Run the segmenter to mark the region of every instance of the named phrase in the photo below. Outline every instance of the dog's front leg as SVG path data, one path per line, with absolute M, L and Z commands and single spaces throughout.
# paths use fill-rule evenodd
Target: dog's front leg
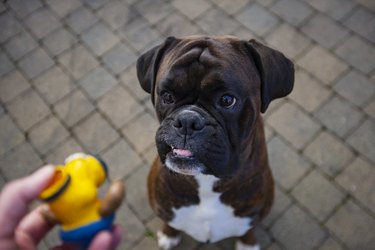
M 235 249 L 238 250 L 260 250 L 260 246 L 257 243 L 255 239 L 254 233 L 255 229 L 253 228 L 249 230 L 243 235 L 244 236 L 238 238 L 236 242 L 236 246 Z
M 181 240 L 180 232 L 177 230 L 173 228 L 166 223 L 164 223 L 162 230 L 157 232 L 157 236 L 158 244 L 159 248 L 160 248 L 164 250 L 168 250 L 173 248 L 179 244 Z

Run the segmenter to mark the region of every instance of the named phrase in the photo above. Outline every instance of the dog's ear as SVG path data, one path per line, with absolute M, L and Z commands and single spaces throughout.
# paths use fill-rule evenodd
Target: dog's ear
M 168 37 L 165 42 L 147 51 L 138 58 L 137 63 L 137 76 L 140 84 L 143 89 L 147 92 L 152 94 L 154 86 L 156 76 L 159 66 L 161 60 L 164 54 L 169 47 L 176 41 L 176 37 Z
M 269 103 L 274 99 L 283 97 L 287 95 L 292 91 L 294 83 L 294 66 L 292 62 L 281 53 L 262 44 L 253 39 L 246 43 L 250 49 L 250 53 L 256 65 L 260 74 L 261 80 L 261 112 L 264 113 L 268 107 Z

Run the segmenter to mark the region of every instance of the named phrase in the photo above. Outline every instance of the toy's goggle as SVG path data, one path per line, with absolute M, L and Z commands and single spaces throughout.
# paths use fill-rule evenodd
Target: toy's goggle
M 61 167 L 57 167 L 55 171 L 54 175 L 51 181 L 48 185 L 42 192 L 40 195 L 40 199 L 46 202 L 50 202 L 56 198 L 62 193 L 63 193 L 68 186 L 71 180 L 71 178 L 69 174 L 63 169 Z

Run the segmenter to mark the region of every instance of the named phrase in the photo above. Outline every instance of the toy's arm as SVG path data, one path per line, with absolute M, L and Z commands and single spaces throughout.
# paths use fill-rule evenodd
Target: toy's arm
M 116 181 L 114 181 L 110 186 L 105 196 L 101 201 L 99 210 L 99 214 L 102 216 L 107 216 L 113 214 L 121 204 L 125 196 L 125 188 L 123 182 L 120 180 Z
M 54 214 L 53 214 L 48 206 L 49 205 L 44 204 L 41 209 L 41 213 L 44 219 L 51 225 L 61 224 L 60 223 L 60 222 Z

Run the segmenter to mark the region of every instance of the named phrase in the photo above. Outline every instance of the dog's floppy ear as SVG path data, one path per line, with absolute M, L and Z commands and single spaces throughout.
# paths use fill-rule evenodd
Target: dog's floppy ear
M 137 61 L 137 76 L 141 86 L 145 91 L 152 94 L 153 92 L 156 75 L 159 67 L 160 62 L 164 54 L 169 47 L 176 41 L 176 37 L 168 37 L 165 42 L 149 50 L 140 56 Z
M 292 62 L 281 53 L 262 44 L 253 39 L 252 39 L 247 43 L 249 46 L 251 55 L 253 58 L 260 74 L 261 80 L 261 112 L 264 113 L 268 107 L 269 103 L 274 99 L 283 97 L 287 95 L 292 91 L 294 82 L 294 66 Z

